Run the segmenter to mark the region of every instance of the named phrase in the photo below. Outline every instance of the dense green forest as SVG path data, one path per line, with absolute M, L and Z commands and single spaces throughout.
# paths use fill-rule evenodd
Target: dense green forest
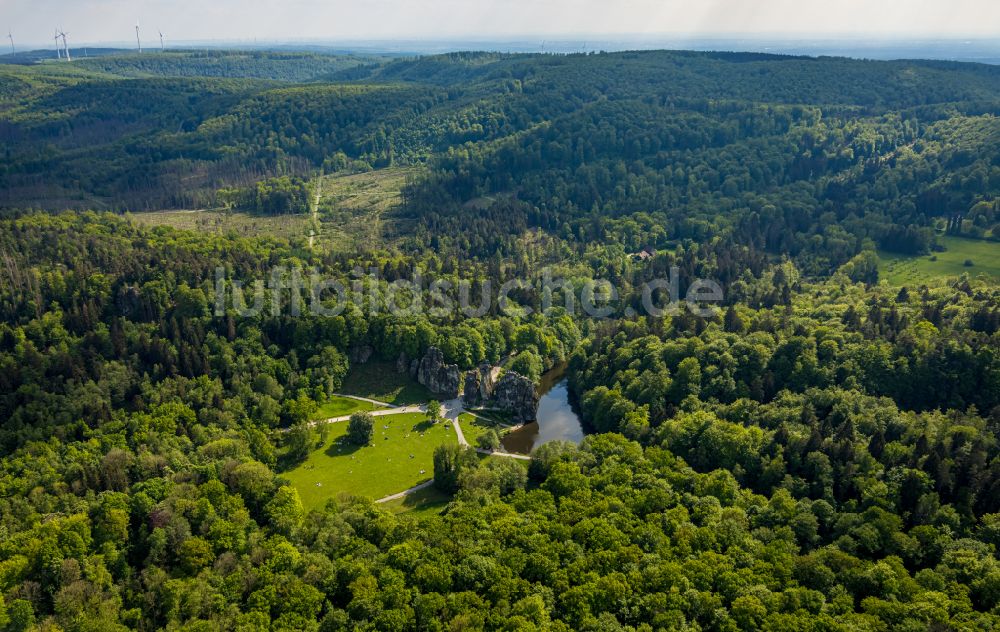
M 1000 248 L 1000 68 L 965 64 L 675 52 L 556 55 L 456 54 L 413 59 L 378 59 L 314 54 L 183 51 L 161 55 L 108 55 L 72 63 L 0 64 L 0 558 L 0 630 L 992 630 L 1000 624 L 1000 282 L 979 254 L 963 273 L 891 285 L 882 276 L 885 255 L 929 263 L 948 245 L 975 243 L 981 253 Z M 314 420 L 363 366 L 357 349 L 370 349 L 377 368 L 420 357 L 433 346 L 462 371 L 489 362 L 531 377 L 565 363 L 573 401 L 589 432 L 583 443 L 547 442 L 522 463 L 448 445 L 434 454 L 434 483 L 443 500 L 430 511 L 394 511 L 370 498 L 346 493 L 308 511 L 287 475 L 327 439 Z M 216 268 L 233 280 L 265 279 L 274 266 L 298 266 L 348 283 L 360 271 L 378 271 L 370 293 L 333 316 L 293 315 L 290 293 L 267 296 L 268 308 L 246 317 L 231 304 L 215 314 Z M 417 272 L 456 284 L 528 280 L 514 298 L 532 314 L 511 315 L 494 304 L 481 316 L 390 313 L 390 285 Z M 350 234 L 348 221 L 363 223 L 365 239 L 334 250 L 311 238 L 145 226 L 123 211 L 212 208 L 278 221 L 306 214 L 323 195 L 314 230 Z M 601 319 L 562 309 L 541 312 L 540 273 L 546 268 L 578 289 L 592 278 L 609 280 L 632 311 Z M 643 283 L 671 275 L 679 271 L 683 293 L 695 278 L 716 280 L 726 291 L 720 307 L 707 318 L 684 310 L 658 317 L 641 312 Z M 364 416 L 352 420 L 351 442 L 372 441 L 379 424 Z M 393 173 L 400 191 L 380 190 L 390 178 L 350 181 L 350 173 Z M 370 215 L 352 216 L 345 199 L 377 198 Z

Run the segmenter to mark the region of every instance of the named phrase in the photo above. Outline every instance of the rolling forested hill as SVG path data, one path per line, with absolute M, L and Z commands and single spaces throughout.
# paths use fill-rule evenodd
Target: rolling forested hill
M 456 54 L 410 59 L 229 51 L 174 51 L 164 54 L 111 54 L 79 61 L 0 64 L 0 630 L 736 630 L 989 630 L 1000 623 L 1000 67 L 672 51 L 577 55 Z M 588 436 L 579 444 L 553 441 L 523 460 L 476 453 L 422 412 L 406 416 L 423 443 L 384 423 L 377 448 L 345 439 L 375 422 L 362 416 L 332 430 L 325 418 L 383 405 L 343 394 L 421 403 L 432 395 L 396 368 L 434 348 L 461 372 L 489 364 L 530 378 L 559 366 Z M 242 315 L 231 301 L 215 314 L 215 289 L 267 278 L 274 268 L 351 283 L 370 273 L 369 292 L 346 297 L 339 315 L 293 314 L 291 293 L 268 294 L 268 308 Z M 478 290 L 518 278 L 526 283 L 510 297 L 534 312 L 509 313 L 495 303 L 480 315 L 389 312 L 391 285 L 419 274 Z M 725 296 L 715 312 L 646 314 L 642 284 L 676 274 L 683 294 L 698 277 L 719 282 Z M 621 309 L 604 319 L 560 308 L 542 313 L 543 269 L 577 292 L 596 278 L 613 283 Z M 434 487 L 381 505 L 325 473 L 346 473 L 381 488 L 418 472 Z M 505 427 L 489 416 L 490 430 L 462 421 L 487 453 Z
M 183 54 L 101 57 L 75 65 L 4 66 L 0 127 L 5 143 L 0 204 L 9 207 L 148 209 L 218 207 L 220 189 L 250 185 L 269 176 L 310 176 L 319 170 L 372 169 L 414 164 L 434 165 L 427 178 L 412 188 L 404 214 L 438 231 L 467 234 L 466 253 L 482 256 L 505 241 L 491 234 L 486 244 L 462 206 L 470 200 L 518 191 L 498 198 L 513 238 L 523 225 L 568 231 L 593 212 L 607 219 L 654 211 L 681 237 L 698 237 L 727 223 L 759 246 L 802 257 L 811 273 L 828 273 L 858 253 L 865 238 L 886 250 L 915 254 L 930 251 L 933 222 L 966 213 L 980 201 L 990 202 L 1000 185 L 996 114 L 1000 72 L 996 67 L 938 62 L 880 62 L 711 53 L 646 52 L 567 56 L 458 54 L 361 66 L 359 60 L 296 54 Z M 335 84 L 319 79 L 339 75 Z

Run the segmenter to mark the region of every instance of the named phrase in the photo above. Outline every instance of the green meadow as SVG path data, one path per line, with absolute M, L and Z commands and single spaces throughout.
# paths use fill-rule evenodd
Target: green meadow
M 132 221 L 145 226 L 167 226 L 177 229 L 197 232 L 204 234 L 216 234 L 220 235 L 233 234 L 245 237 L 278 237 L 292 240 L 305 238 L 309 234 L 310 220 L 308 215 L 259 216 L 241 212 L 226 212 L 219 210 L 171 210 L 167 211 L 139 212 L 130 214 Z
M 345 394 L 372 399 L 395 405 L 422 404 L 435 398 L 426 388 L 410 379 L 408 374 L 398 372 L 394 362 L 371 361 L 365 364 L 353 366 L 344 381 L 341 392 Z
M 345 492 L 377 499 L 403 491 L 431 479 L 433 475 L 433 451 L 440 445 L 458 442 L 453 425 L 443 422 L 431 425 L 420 412 L 375 417 L 375 435 L 371 445 L 362 447 L 346 444 L 347 422 L 330 423 L 327 441 L 309 455 L 306 461 L 282 475 L 298 490 L 304 506 L 308 510 L 321 507 L 327 500 Z
M 506 430 L 503 426 L 495 422 L 474 416 L 468 413 L 463 413 L 459 418 L 464 437 L 471 447 L 476 447 L 478 437 L 490 429 L 494 429 L 501 437 Z
M 375 404 L 347 397 L 333 396 L 320 406 L 313 420 L 323 420 L 350 415 L 359 411 L 368 411 L 383 410 L 386 408 Z
M 892 286 L 917 285 L 968 274 L 972 277 L 986 276 L 1000 281 L 1000 242 L 945 236 L 938 239 L 947 250 L 929 255 L 916 257 L 880 252 L 880 277 Z M 972 266 L 965 265 L 967 260 L 972 262 Z

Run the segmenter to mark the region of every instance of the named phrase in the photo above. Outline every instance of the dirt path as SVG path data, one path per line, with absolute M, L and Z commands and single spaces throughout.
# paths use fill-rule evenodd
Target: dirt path
M 399 493 L 382 498 L 375 501 L 377 503 L 384 503 L 400 499 L 434 485 L 433 480 L 423 483 Z
M 350 395 L 340 394 L 334 394 L 338 397 L 341 397 L 369 403 L 380 406 L 392 409 L 399 408 L 400 406 L 377 400 L 363 397 Z
M 374 411 L 358 411 L 361 412 L 368 412 L 374 417 L 378 417 L 411 413 L 426 413 L 426 408 L 425 404 L 420 406 L 415 406 L 397 407 L 386 410 Z M 345 415 L 327 419 L 317 420 L 309 423 L 312 425 L 316 425 L 324 423 L 339 423 L 349 421 L 352 415 Z
M 310 226 L 309 245 L 311 251 L 314 247 L 316 232 L 315 228 L 318 226 L 318 210 L 321 198 L 323 178 L 321 174 L 316 180 L 315 187 L 315 195 L 314 202 L 311 209 L 312 227 Z

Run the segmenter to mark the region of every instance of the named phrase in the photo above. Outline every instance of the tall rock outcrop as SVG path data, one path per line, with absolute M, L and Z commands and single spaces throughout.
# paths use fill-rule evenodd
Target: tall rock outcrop
M 457 365 L 447 365 L 444 360 L 443 353 L 435 347 L 431 347 L 420 361 L 414 360 L 411 366 L 411 376 L 419 383 L 436 395 L 448 399 L 456 399 L 459 395 L 461 374 Z
M 476 369 L 471 370 L 466 373 L 463 399 L 466 407 L 477 407 L 484 406 L 493 396 L 495 388 L 493 377 L 493 369 L 489 364 L 483 363 Z
M 506 371 L 495 386 L 492 397 L 488 403 L 488 407 L 495 408 L 510 412 L 514 422 L 519 423 L 530 423 L 536 421 L 539 400 L 534 384 L 531 380 L 512 371 Z

